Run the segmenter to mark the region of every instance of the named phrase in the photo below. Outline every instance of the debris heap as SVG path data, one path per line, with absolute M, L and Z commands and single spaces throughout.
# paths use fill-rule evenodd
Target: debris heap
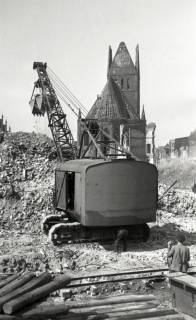
M 1 216 L 0 225 L 5 229 L 26 229 L 31 230 L 39 225 L 39 221 L 43 214 L 48 214 L 54 211 L 52 200 L 53 199 L 54 169 L 56 162 L 55 158 L 56 158 L 55 148 L 52 140 L 44 135 L 31 133 L 16 132 L 18 133 L 11 133 L 6 136 L 5 140 L 0 146 L 0 160 L 1 164 L 0 169 L 0 204 Z
M 159 204 L 159 208 L 164 211 L 166 211 L 175 215 L 177 215 L 185 217 L 192 217 L 196 215 L 196 194 L 190 191 L 186 190 L 175 189 L 171 189 L 161 200 Z M 160 185 L 159 188 L 159 195 L 161 196 L 167 188 L 167 186 L 165 185 Z

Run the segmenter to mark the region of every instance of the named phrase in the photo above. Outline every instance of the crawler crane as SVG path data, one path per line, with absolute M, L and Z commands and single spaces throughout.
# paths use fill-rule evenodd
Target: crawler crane
M 48 215 L 43 222 L 43 230 L 48 233 L 51 240 L 55 245 L 62 243 L 99 240 L 113 240 L 119 228 L 126 228 L 129 232 L 129 239 L 140 239 L 146 241 L 149 236 L 149 229 L 147 223 L 156 220 L 158 180 L 157 170 L 154 165 L 137 160 L 132 154 L 102 128 L 95 119 L 84 118 L 86 110 L 79 101 L 44 62 L 34 62 L 33 67 L 38 73 L 38 79 L 35 83 L 30 102 L 33 115 L 43 116 L 47 114 L 49 126 L 51 130 L 58 156 L 59 162 L 55 170 L 55 203 L 56 209 L 63 210 L 64 215 Z M 76 116 L 79 111 L 78 125 L 81 134 L 76 146 L 65 114 L 60 103 L 60 97 Z

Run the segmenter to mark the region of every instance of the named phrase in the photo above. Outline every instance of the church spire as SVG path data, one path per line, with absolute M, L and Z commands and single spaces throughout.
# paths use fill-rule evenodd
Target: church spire
M 109 76 L 109 72 L 112 62 L 112 50 L 111 46 L 109 46 L 108 57 L 108 63 L 107 74 L 107 78 Z
M 136 50 L 135 65 L 135 66 L 137 70 L 139 76 L 140 70 L 139 55 L 139 46 L 137 43 Z
M 145 120 L 146 121 L 145 111 L 144 108 L 144 104 L 143 106 L 141 118 L 141 120 Z
M 139 54 L 139 46 L 137 43 L 136 50 L 135 65 L 135 67 L 137 71 L 137 83 L 138 89 L 137 93 L 138 99 L 138 107 L 137 105 L 138 114 L 140 114 L 140 69 Z

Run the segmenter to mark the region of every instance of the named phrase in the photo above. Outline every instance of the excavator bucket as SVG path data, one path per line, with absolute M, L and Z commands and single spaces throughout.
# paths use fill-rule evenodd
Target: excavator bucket
M 36 116 L 44 116 L 46 109 L 43 96 L 39 94 L 36 95 L 31 99 L 29 103 L 31 107 L 32 111 L 32 114 Z

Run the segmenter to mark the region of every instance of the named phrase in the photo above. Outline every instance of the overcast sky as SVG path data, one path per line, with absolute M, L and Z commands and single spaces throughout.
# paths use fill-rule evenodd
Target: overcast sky
M 106 81 L 108 46 L 112 45 L 114 55 L 120 42 L 124 41 L 134 61 L 135 58 L 135 48 L 138 43 L 140 48 L 141 84 L 141 104 L 145 105 L 147 121 L 156 123 L 156 145 L 164 144 L 170 139 L 189 135 L 196 127 L 196 0 L 13 0 L 0 0 L 0 113 L 5 115 L 13 131 L 25 131 L 40 130 L 47 132 L 47 121 L 35 121 L 28 104 L 33 88 L 33 84 L 36 79 L 36 72 L 32 69 L 33 61 L 46 61 L 48 64 L 85 106 L 90 109 L 97 96 L 103 88 Z M 76 118 L 68 109 L 63 108 L 68 115 L 68 120 L 75 136 L 76 130 Z

